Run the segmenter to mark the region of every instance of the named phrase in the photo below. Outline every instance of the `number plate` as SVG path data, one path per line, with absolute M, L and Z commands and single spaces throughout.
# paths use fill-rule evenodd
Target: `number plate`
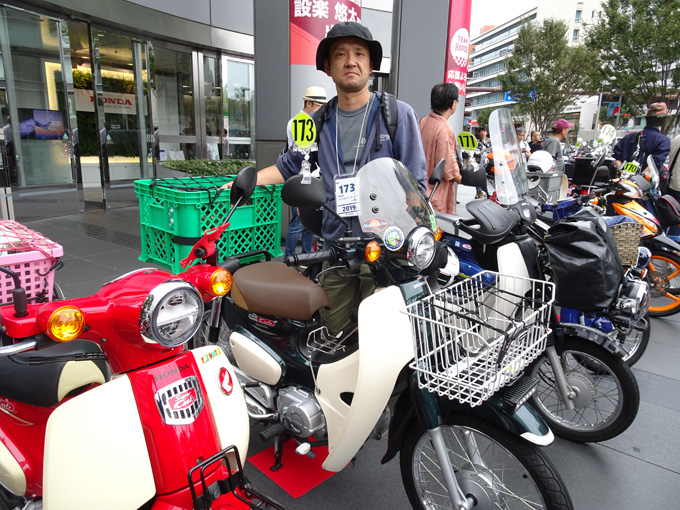
M 339 176 L 335 178 L 335 186 L 336 208 L 338 214 L 343 217 L 351 217 L 360 215 L 360 204 L 358 190 L 358 185 L 355 176 Z

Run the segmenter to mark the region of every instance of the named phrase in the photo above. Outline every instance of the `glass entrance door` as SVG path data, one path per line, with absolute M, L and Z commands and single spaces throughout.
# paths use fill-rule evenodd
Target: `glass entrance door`
M 151 68 L 151 76 L 152 104 L 156 161 L 161 164 L 157 169 L 158 177 L 165 177 L 161 163 L 168 160 L 186 160 L 198 158 L 200 146 L 197 146 L 196 105 L 194 91 L 195 56 L 189 49 L 155 46 L 152 51 L 153 57 Z
M 11 143 L 11 155 L 8 171 L 12 186 L 14 214 L 17 221 L 75 213 L 79 210 L 77 192 L 71 154 L 71 127 L 67 91 L 70 81 L 70 64 L 61 51 L 62 43 L 68 40 L 67 30 L 60 21 L 8 8 L 2 7 L 0 11 L 0 49 L 2 61 L 0 88 L 6 91 L 1 114 L 5 141 Z
M 123 35 L 111 33 L 99 28 L 92 28 L 92 41 L 94 52 L 100 58 L 94 63 L 96 79 L 94 85 L 97 101 L 95 109 L 97 119 L 99 150 L 99 177 L 103 186 L 106 208 L 113 208 L 138 205 L 138 200 L 134 192 L 134 180 L 153 176 L 147 153 L 147 132 L 151 133 L 149 127 L 146 70 L 146 45 Z

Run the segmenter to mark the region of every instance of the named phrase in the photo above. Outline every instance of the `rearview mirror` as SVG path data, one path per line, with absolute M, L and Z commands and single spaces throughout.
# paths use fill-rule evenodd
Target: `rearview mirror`
M 317 178 L 311 178 L 311 182 L 307 183 L 302 183 L 303 175 L 299 174 L 288 179 L 285 183 L 282 189 L 282 198 L 285 203 L 293 207 L 306 208 L 317 208 L 321 207 L 325 204 L 326 198 L 325 188 L 321 180 Z
M 241 201 L 245 201 L 249 199 L 254 191 L 257 180 L 257 169 L 251 165 L 240 170 L 233 182 L 230 192 L 230 201 L 231 205 L 235 205 Z
M 443 157 L 436 165 L 430 175 L 428 182 L 431 186 L 442 182 L 445 165 L 445 160 Z

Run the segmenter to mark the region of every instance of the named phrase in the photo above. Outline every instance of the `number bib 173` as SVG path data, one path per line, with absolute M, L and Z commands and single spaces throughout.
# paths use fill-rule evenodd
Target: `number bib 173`
M 358 185 L 355 176 L 337 176 L 335 179 L 335 190 L 336 206 L 337 212 L 340 216 L 345 217 L 358 216 L 360 212 L 360 204 L 358 190 Z

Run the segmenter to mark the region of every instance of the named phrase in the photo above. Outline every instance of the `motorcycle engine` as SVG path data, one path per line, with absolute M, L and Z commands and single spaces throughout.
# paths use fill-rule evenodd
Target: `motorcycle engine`
M 326 425 L 323 413 L 318 402 L 312 393 L 301 388 L 295 387 L 289 387 L 280 391 L 277 400 L 277 408 L 281 417 L 281 421 L 285 428 L 293 434 L 299 437 L 308 437 L 312 436 L 316 439 L 323 439 L 326 433 Z

